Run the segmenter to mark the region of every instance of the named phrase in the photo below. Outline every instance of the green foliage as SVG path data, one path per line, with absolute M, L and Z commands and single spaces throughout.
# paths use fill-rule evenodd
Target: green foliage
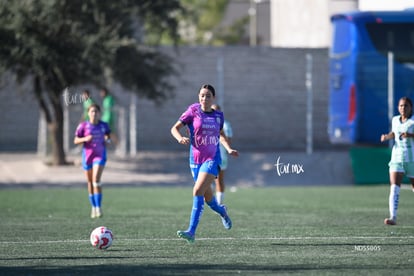
M 62 93 L 66 87 L 88 84 L 102 86 L 115 81 L 127 89 L 138 93 L 152 100 L 159 100 L 167 95 L 173 88 L 166 79 L 174 72 L 170 58 L 152 48 L 146 47 L 148 33 L 154 32 L 153 37 L 162 37 L 165 32 L 174 42 L 178 41 L 177 26 L 177 16 L 182 10 L 178 0 L 165 1 L 161 0 L 121 0 L 117 1 L 101 0 L 23 0 L 19 1 L 0 1 L 0 64 L 0 74 L 10 72 L 16 76 L 19 82 L 27 78 L 33 78 L 33 92 L 52 132 L 52 141 L 53 163 L 57 165 L 65 164 L 65 154 L 63 150 L 63 118 Z
M 141 47 L 145 42 L 145 33 L 153 31 L 160 35 L 166 33 L 177 41 L 177 22 L 173 12 L 179 13 L 180 7 L 178 1 L 155 1 L 151 0 L 138 2 L 130 0 L 114 1 L 84 1 L 80 0 L 66 1 L 41 0 L 37 1 L 24 0 L 22 1 L 0 1 L 0 38 L 3 43 L 0 46 L 0 66 L 5 70 L 10 70 L 18 75 L 20 80 L 30 75 L 39 76 L 43 89 L 52 91 L 58 96 L 65 87 L 91 82 L 98 85 L 105 83 L 104 74 L 105 69 L 113 70 L 113 78 L 129 89 L 141 91 L 144 95 L 154 99 L 163 96 L 166 82 L 161 81 L 172 72 L 169 59 L 152 49 Z M 143 73 L 142 67 L 149 63 L 155 64 Z M 125 72 L 123 65 L 129 68 L 128 74 L 122 74 L 122 78 L 118 78 L 121 72 Z M 131 59 L 125 58 L 125 52 L 136 57 Z M 145 29 L 143 22 L 147 22 L 151 28 Z M 118 60 L 124 61 L 121 65 Z M 140 80 L 146 78 L 145 82 Z
M 233 45 L 243 43 L 243 39 L 248 21 L 248 17 L 244 17 L 229 26 L 223 26 L 222 21 L 229 3 L 229 0 L 217 0 L 213 1 L 203 0 L 181 0 L 182 5 L 185 9 L 186 13 L 183 14 L 180 20 L 181 43 L 186 44 L 209 45 L 221 46 L 224 45 Z
M 234 193 L 228 192 L 225 200 L 234 226 L 229 232 L 222 227 L 220 218 L 206 206 L 200 222 L 195 243 L 190 245 L 176 237 L 176 231 L 187 227 L 192 204 L 191 188 L 127 188 L 111 187 L 104 190 L 104 216 L 100 219 L 89 219 L 90 210 L 86 188 L 16 189 L 3 189 L 0 194 L 0 232 L 0 274 L 5 275 L 229 275 L 260 275 L 289 274 L 324 275 L 410 275 L 414 269 L 412 258 L 414 243 L 412 222 L 414 221 L 412 194 L 410 190 L 402 190 L 400 196 L 399 225 L 386 227 L 382 222 L 388 213 L 388 185 L 372 187 L 305 187 L 239 188 Z M 102 225 L 109 227 L 113 232 L 115 237 L 112 247 L 105 251 L 96 250 L 88 243 L 91 230 Z
M 249 23 L 249 18 L 250 17 L 246 16 L 235 21 L 232 25 L 225 27 L 220 28 L 213 42 L 214 45 L 218 46 L 229 45 L 233 45 L 248 44 L 248 41 L 246 41 L 246 27 Z

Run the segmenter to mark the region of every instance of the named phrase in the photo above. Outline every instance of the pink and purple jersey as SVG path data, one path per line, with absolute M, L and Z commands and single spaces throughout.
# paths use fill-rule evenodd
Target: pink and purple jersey
M 218 162 L 219 165 L 221 161 L 219 148 L 220 140 L 220 131 L 223 127 L 224 117 L 222 112 L 214 110 L 211 112 L 206 112 L 202 111 L 201 106 L 198 102 L 189 106 L 187 110 L 183 113 L 179 119 L 183 124 L 187 125 L 189 129 L 191 142 L 190 153 L 190 164 L 201 164 L 207 161 L 213 160 Z
M 92 135 L 92 140 L 88 142 L 84 142 L 83 145 L 82 160 L 83 158 L 83 167 L 87 170 L 91 168 L 93 164 L 105 165 L 106 159 L 106 152 L 105 135 L 110 135 L 110 129 L 108 124 L 104 122 L 100 121 L 96 124 L 93 124 L 88 121 L 83 121 L 85 122 L 80 123 L 76 130 L 75 135 L 78 137 L 84 137 Z

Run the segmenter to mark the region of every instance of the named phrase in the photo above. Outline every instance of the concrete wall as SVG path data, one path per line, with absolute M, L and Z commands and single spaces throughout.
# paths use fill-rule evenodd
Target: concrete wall
M 328 149 L 333 146 L 328 143 L 327 130 L 328 88 L 328 49 L 290 49 L 263 47 L 225 47 L 221 48 L 203 47 L 182 47 L 177 51 L 172 48 L 161 49 L 176 59 L 175 65 L 181 75 L 171 77 L 171 82 L 176 88 L 173 96 L 167 99 L 159 106 L 145 99 L 138 98 L 137 109 L 137 117 L 138 149 L 182 149 L 170 135 L 170 129 L 188 105 L 198 100 L 197 96 L 200 85 L 208 82 L 217 88 L 217 100 L 222 104 L 226 118 L 232 123 L 234 134 L 234 146 L 243 150 L 304 150 L 306 145 L 306 107 L 307 95 L 305 83 L 306 54 L 310 53 L 313 57 L 313 128 L 315 149 Z M 37 129 L 39 113 L 36 103 L 31 95 L 30 85 L 17 89 L 13 82 L 8 84 L 4 79 L 0 91 L 0 109 L 3 115 L 0 119 L 0 150 L 35 150 L 37 143 Z M 130 95 L 117 86 L 109 87 L 115 95 L 119 106 L 127 109 L 131 100 Z M 69 106 L 70 114 L 70 140 L 80 117 L 81 104 L 73 104 Z M 223 82 L 221 86 L 217 66 L 221 58 L 223 66 Z M 98 98 L 98 89 L 92 88 L 92 97 Z M 79 94 L 83 88 L 78 88 Z
M 335 13 L 349 11 L 358 9 L 358 0 L 294 0 L 271 0 L 271 16 L 270 20 L 271 32 L 271 41 L 270 45 L 274 47 L 302 47 L 306 48 L 315 47 L 327 47 L 331 46 L 332 29 L 330 20 L 330 16 Z
M 5 74 L 0 81 L 0 110 L 1 114 L 0 119 L 0 151 L 11 150 L 20 150 L 27 149 L 32 150 L 36 149 L 39 112 L 38 111 L 38 105 L 33 94 L 29 83 L 19 86 L 11 75 Z

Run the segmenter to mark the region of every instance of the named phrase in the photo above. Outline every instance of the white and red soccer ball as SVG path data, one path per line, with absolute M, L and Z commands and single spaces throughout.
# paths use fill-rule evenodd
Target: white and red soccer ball
M 111 230 L 104 226 L 101 226 L 96 228 L 91 232 L 90 239 L 92 246 L 98 249 L 105 249 L 109 248 L 112 244 L 113 238 L 113 234 Z

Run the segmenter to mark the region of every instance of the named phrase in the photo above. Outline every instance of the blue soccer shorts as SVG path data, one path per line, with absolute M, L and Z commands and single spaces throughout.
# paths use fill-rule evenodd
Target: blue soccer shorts
M 83 169 L 87 171 L 91 169 L 92 169 L 93 166 L 97 165 L 101 166 L 105 166 L 107 158 L 106 157 L 106 152 L 100 153 L 102 154 L 96 154 L 94 153 L 87 155 L 84 150 L 82 156 L 82 165 Z
M 220 170 L 220 167 L 217 161 L 213 160 L 209 160 L 201 164 L 190 164 L 190 167 L 194 181 L 196 181 L 200 172 L 206 172 L 206 173 L 214 175 L 216 178 Z

